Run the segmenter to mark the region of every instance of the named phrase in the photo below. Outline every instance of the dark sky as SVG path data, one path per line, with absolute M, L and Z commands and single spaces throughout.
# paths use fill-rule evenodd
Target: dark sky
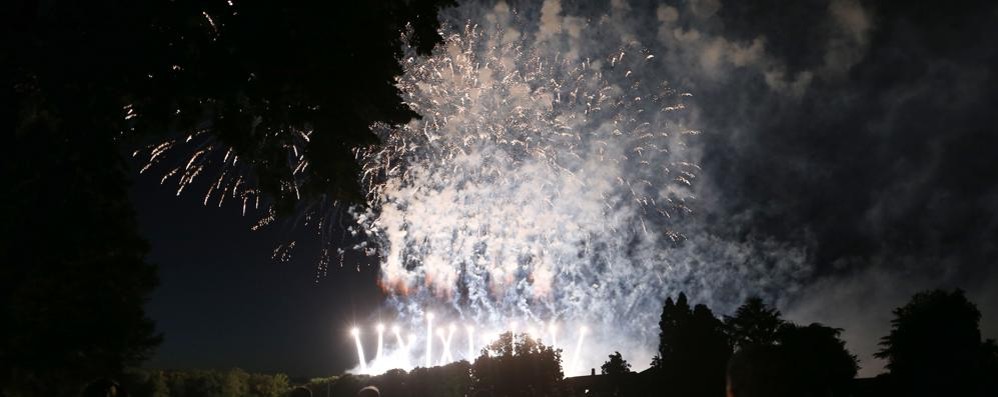
M 158 185 L 158 178 L 137 177 L 132 192 L 141 232 L 151 243 L 150 261 L 159 265 L 161 285 L 153 294 L 146 310 L 166 339 L 148 366 L 169 368 L 224 368 L 236 366 L 253 371 L 284 372 L 293 375 L 308 376 L 337 373 L 356 364 L 353 341 L 347 332 L 354 320 L 370 322 L 379 306 L 380 291 L 374 282 L 375 270 L 369 266 L 332 269 L 332 276 L 315 281 L 317 248 L 300 244 L 309 242 L 308 237 L 300 239 L 298 255 L 285 264 L 270 260 L 276 242 L 293 236 L 279 227 L 250 231 L 256 217 L 241 217 L 237 207 L 205 207 L 196 195 L 174 196 L 173 185 Z
M 998 7 L 988 1 L 885 5 L 851 1 L 766 2 L 702 1 L 676 4 L 680 16 L 672 22 L 729 43 L 748 49 L 754 38 L 765 37 L 765 50 L 747 64 L 726 60 L 705 69 L 697 55 L 708 48 L 691 46 L 673 50 L 670 67 L 687 74 L 680 80 L 696 94 L 704 129 L 702 206 L 711 228 L 736 239 L 753 234 L 804 247 L 815 270 L 811 283 L 784 310 L 793 320 L 822 321 L 844 329 L 854 351 L 864 360 L 887 329 L 890 311 L 919 289 L 963 287 L 983 310 L 985 335 L 997 337 L 998 223 L 998 78 Z M 238 207 L 203 207 L 199 195 L 174 196 L 174 186 L 158 186 L 156 178 L 137 177 L 133 195 L 142 231 L 152 244 L 151 260 L 160 266 L 161 284 L 147 307 L 166 339 L 151 367 L 229 367 L 304 375 L 334 374 L 356 363 L 346 331 L 353 321 L 370 321 L 381 301 L 374 267 L 331 269 L 330 276 L 315 282 L 316 250 L 302 238 L 290 263 L 276 263 L 269 258 L 276 244 L 304 231 L 272 227 L 255 233 L 248 229 L 256 217 L 240 217 Z M 651 4 L 634 23 L 647 23 L 652 37 L 668 17 Z M 864 361 L 867 376 L 881 365 Z M 784 77 L 775 81 L 766 79 L 778 72 Z

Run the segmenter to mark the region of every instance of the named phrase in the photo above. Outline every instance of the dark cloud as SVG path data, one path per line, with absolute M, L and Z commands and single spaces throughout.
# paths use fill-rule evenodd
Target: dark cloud
M 994 70 L 998 63 L 998 14 L 994 5 L 983 1 L 885 3 L 855 0 L 757 1 L 698 0 L 657 2 L 612 0 L 606 4 L 548 0 L 542 5 L 512 4 L 526 20 L 540 20 L 539 36 L 555 34 L 589 20 L 624 43 L 637 43 L 651 51 L 669 84 L 695 94 L 697 126 L 702 132 L 697 214 L 711 238 L 690 234 L 689 244 L 715 241 L 714 246 L 698 247 L 696 257 L 727 259 L 722 250 L 732 242 L 759 248 L 783 247 L 782 252 L 801 253 L 809 274 L 794 272 L 791 283 L 740 280 L 733 284 L 771 297 L 796 321 L 818 321 L 845 328 L 850 347 L 862 357 L 865 375 L 877 373 L 883 364 L 870 358 L 879 338 L 887 333 L 892 308 L 902 305 L 914 292 L 929 288 L 962 288 L 985 309 L 993 305 L 998 234 L 998 169 L 993 151 L 998 145 L 998 93 Z M 600 53 L 612 40 L 567 44 L 566 53 Z M 997 320 L 985 310 L 983 329 L 994 337 Z M 723 306 L 730 291 L 710 290 L 716 304 Z M 766 261 L 757 255 L 745 255 L 745 262 Z
M 824 77 L 819 72 L 798 99 L 763 91 L 752 73 L 737 71 L 728 84 L 704 87 L 697 91 L 709 132 L 703 163 L 712 191 L 722 198 L 711 209 L 723 216 L 752 213 L 754 226 L 788 239 L 805 229 L 815 234 L 818 263 L 843 263 L 842 259 L 871 257 L 895 252 L 925 258 L 958 256 L 971 263 L 994 259 L 995 214 L 998 209 L 998 172 L 989 149 L 996 143 L 995 80 L 992 70 L 997 53 L 988 38 L 998 37 L 993 20 L 970 7 L 943 14 L 918 6 L 896 9 L 868 9 L 872 17 L 868 50 L 842 77 Z M 815 37 L 807 31 L 818 24 L 797 24 L 789 17 L 781 35 L 766 35 L 767 49 L 796 47 L 779 43 Z M 796 48 L 802 58 L 815 58 L 809 52 L 829 52 L 819 44 L 832 41 L 815 38 L 813 45 Z M 819 70 L 827 65 L 811 63 L 787 70 Z M 752 20 L 752 15 L 733 12 L 725 18 Z M 774 59 L 796 58 L 793 52 L 777 53 Z
M 542 4 L 512 4 L 522 18 L 539 21 L 537 36 L 546 37 L 563 32 L 574 38 L 571 30 L 586 21 L 627 43 L 637 43 L 655 55 L 656 66 L 669 84 L 695 94 L 695 123 L 702 133 L 696 215 L 708 233 L 691 233 L 686 243 L 699 246 L 689 254 L 701 260 L 718 259 L 739 266 L 767 261 L 762 254 L 729 255 L 730 246 L 747 253 L 780 246 L 779 252 L 794 252 L 794 270 L 801 260 L 809 272 L 794 271 L 784 283 L 774 267 L 771 279 L 736 280 L 737 296 L 755 292 L 770 296 L 795 321 L 819 321 L 845 329 L 850 348 L 862 357 L 865 376 L 877 373 L 883 364 L 870 358 L 880 337 L 886 334 L 892 309 L 903 304 L 916 291 L 931 288 L 962 288 L 985 309 L 993 307 L 998 234 L 998 172 L 993 151 L 998 145 L 998 93 L 994 70 L 998 63 L 998 15 L 993 4 L 980 1 L 924 4 L 918 2 L 878 3 L 858 0 L 754 1 L 691 0 L 662 2 L 611 1 L 606 4 L 549 0 Z M 612 50 L 613 39 L 588 42 L 566 40 L 565 54 L 586 56 Z M 707 290 L 722 312 L 731 291 Z M 998 320 L 984 310 L 983 329 L 993 338 Z
M 717 11 L 718 36 L 736 44 L 763 37 L 765 47 L 757 63 L 725 69 L 723 79 L 695 76 L 690 80 L 701 107 L 706 140 L 703 147 L 705 212 L 721 232 L 753 232 L 806 245 L 815 270 L 814 281 L 789 308 L 796 316 L 847 328 L 851 346 L 865 359 L 887 329 L 890 309 L 902 304 L 917 289 L 940 287 L 968 288 L 970 297 L 993 298 L 998 232 L 998 172 L 993 151 L 998 146 L 995 69 L 998 53 L 993 44 L 998 35 L 993 6 L 982 1 L 953 4 L 862 4 L 850 1 L 814 1 L 785 6 L 776 2 L 730 2 Z M 766 71 L 782 70 L 784 76 L 812 75 L 809 82 L 793 89 L 766 83 Z M 994 330 L 995 319 L 985 311 L 984 328 Z M 880 364 L 866 361 L 866 368 L 879 368 Z

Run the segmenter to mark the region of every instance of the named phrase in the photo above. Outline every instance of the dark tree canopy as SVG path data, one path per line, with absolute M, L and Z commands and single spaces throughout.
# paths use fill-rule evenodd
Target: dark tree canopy
M 882 349 L 875 356 L 886 359 L 891 378 L 902 391 L 911 395 L 995 395 L 998 376 L 998 354 L 993 340 L 982 341 L 979 327 L 980 313 L 975 305 L 966 299 L 962 290 L 951 291 L 935 290 L 917 294 L 905 305 L 894 310 L 891 332 L 881 340 Z
M 404 386 L 408 395 L 413 396 L 428 396 L 460 397 L 468 395 L 474 381 L 471 375 L 473 371 L 473 365 L 464 360 L 438 367 L 424 368 L 416 368 L 411 371 Z M 386 395 L 390 389 L 386 388 Z M 388 383 L 382 383 L 387 387 Z
M 172 370 L 132 369 L 128 370 L 120 383 L 129 396 L 182 397 L 280 397 L 289 395 L 289 380 L 286 374 L 271 374 L 249 373 L 239 368 L 234 368 L 227 370 Z
M 401 369 L 388 370 L 384 374 L 371 376 L 351 374 L 326 378 L 316 378 L 309 381 L 304 387 L 311 391 L 311 395 L 316 396 L 347 397 L 356 397 L 360 389 L 371 385 L 378 389 L 382 396 L 391 397 L 462 397 L 471 395 L 470 390 L 472 385 L 471 366 L 467 361 L 462 360 L 445 365 L 427 368 L 421 367 L 415 368 L 408 372 Z
M 4 3 L 0 38 L 5 106 L 0 110 L 11 148 L 3 158 L 3 236 L 0 251 L 0 323 L 17 325 L 0 327 L 0 395 L 75 395 L 84 381 L 103 376 L 112 376 L 148 357 L 160 340 L 143 311 L 144 300 L 157 283 L 155 267 L 145 261 L 147 246 L 138 233 L 127 195 L 126 167 L 120 143 L 155 142 L 194 134 L 204 138 L 199 144 L 231 148 L 245 165 L 247 177 L 282 214 L 318 199 L 356 201 L 360 195 L 352 149 L 377 142 L 367 127 L 374 123 L 403 123 L 416 115 L 404 105 L 394 84 L 403 32 L 409 27 L 412 44 L 425 53 L 438 41 L 436 11 L 450 1 L 266 2 L 168 0 L 132 1 L 101 0 L 82 2 L 16 0 Z M 311 165 L 300 176 L 300 195 L 290 193 L 288 143 L 302 134 L 311 134 L 302 148 Z
M 617 375 L 631 373 L 631 365 L 624 359 L 619 351 L 615 351 L 615 353 L 608 356 L 609 360 L 603 363 L 601 367 L 601 374 L 608 375 Z
M 736 397 L 801 397 L 807 395 L 794 380 L 792 375 L 793 367 L 792 363 L 785 351 L 774 345 L 750 345 L 734 353 L 727 366 L 727 376 L 726 395 Z
M 799 326 L 792 324 L 786 324 L 778 331 L 778 347 L 788 359 L 792 367 L 788 380 L 797 383 L 801 389 L 814 396 L 835 396 L 848 395 L 850 383 L 856 376 L 858 369 L 857 358 L 846 349 L 845 343 L 840 337 L 841 329 L 828 327 L 818 323 L 813 323 L 807 326 Z
M 508 331 L 483 350 L 481 354 L 471 366 L 474 392 L 497 396 L 519 396 L 554 395 L 559 382 L 563 377 L 561 362 L 561 350 L 545 345 L 526 334 L 514 335 Z
M 760 298 L 750 297 L 737 309 L 733 316 L 725 316 L 725 329 L 731 344 L 740 351 L 747 349 L 752 350 L 739 359 L 745 365 L 751 366 L 753 357 L 762 360 L 761 366 L 771 365 L 783 372 L 781 383 L 785 383 L 784 391 L 792 391 L 798 395 L 826 396 L 831 395 L 848 395 L 850 381 L 854 378 L 858 370 L 857 358 L 845 348 L 845 343 L 840 337 L 841 329 L 828 327 L 818 323 L 801 326 L 783 320 L 779 311 L 765 304 Z
M 145 260 L 148 245 L 138 234 L 133 210 L 127 198 L 125 167 L 109 134 L 91 133 L 94 124 L 71 124 L 68 119 L 37 117 L 23 120 L 9 144 L 18 149 L 3 158 L 4 177 L 2 239 L 0 245 L 0 324 L 0 386 L 4 395 L 76 395 L 84 383 L 97 377 L 118 375 L 125 366 L 138 364 L 150 355 L 159 342 L 152 323 L 145 315 L 143 306 L 149 293 L 157 283 L 156 268 Z
M 245 166 L 247 183 L 255 185 L 280 213 L 289 213 L 300 204 L 320 199 L 358 201 L 361 197 L 353 148 L 378 143 L 368 127 L 375 123 L 402 124 L 417 115 L 404 105 L 393 80 L 400 74 L 402 31 L 411 31 L 410 43 L 425 53 L 438 41 L 436 11 L 451 0 L 333 2 L 241 2 L 180 0 L 59 2 L 19 1 L 7 6 L 4 59 L 14 62 L 7 77 L 17 104 L 12 125 L 19 126 L 39 119 L 53 128 L 69 128 L 78 133 L 137 137 L 154 143 L 168 137 L 202 136 L 197 149 L 217 148 L 204 156 L 223 156 L 229 147 Z M 297 162 L 289 157 L 289 144 L 301 144 L 309 165 L 297 175 L 301 186 L 296 191 L 288 186 Z
M 780 316 L 780 312 L 774 308 L 769 307 L 758 297 L 750 297 L 736 311 L 733 316 L 724 316 L 724 323 L 725 329 L 730 338 L 734 348 L 739 349 L 754 345 L 771 345 L 777 342 L 777 332 L 784 323 Z
M 684 294 L 680 294 L 676 300 L 666 298 L 660 324 L 661 328 L 659 354 L 652 363 L 660 381 L 660 388 L 678 396 L 719 396 L 724 394 L 726 379 L 734 376 L 745 395 L 764 395 L 768 394 L 828 396 L 847 395 L 849 384 L 858 370 L 856 357 L 849 353 L 839 335 L 842 330 L 815 323 L 807 326 L 798 326 L 781 319 L 778 311 L 765 305 L 758 298 L 750 298 L 723 324 L 705 305 L 697 305 L 691 309 Z M 740 340 L 739 354 L 729 362 L 733 348 Z M 768 384 L 779 379 L 780 385 Z
M 705 305 L 699 304 L 691 309 L 684 294 L 680 293 L 675 302 L 670 297 L 665 301 L 660 323 L 660 339 L 659 354 L 651 364 L 659 375 L 661 386 L 678 396 L 717 396 L 723 394 L 726 364 L 731 353 L 730 343 L 723 331 L 723 325 Z

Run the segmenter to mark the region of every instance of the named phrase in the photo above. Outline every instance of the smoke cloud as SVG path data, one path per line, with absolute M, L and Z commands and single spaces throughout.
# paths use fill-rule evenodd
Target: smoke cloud
M 592 332 L 576 372 L 598 365 L 615 349 L 640 369 L 647 365 L 657 346 L 657 323 L 663 298 L 681 292 L 725 315 L 749 295 L 761 295 L 797 322 L 817 321 L 844 329 L 849 348 L 862 357 L 863 375 L 876 374 L 881 364 L 869 358 L 887 329 L 891 310 L 917 290 L 934 287 L 966 287 L 971 297 L 994 298 L 975 277 L 995 264 L 997 173 L 975 158 L 986 155 L 966 140 L 994 142 L 994 118 L 981 103 L 994 103 L 995 94 L 982 88 L 995 81 L 987 63 L 996 50 L 967 38 L 994 33 L 995 28 L 963 12 L 964 31 L 944 33 L 945 21 L 930 20 L 921 10 L 877 8 L 852 0 L 760 4 L 707 0 L 665 3 L 612 1 L 606 4 L 549 0 L 540 4 L 466 3 L 443 14 L 445 41 L 427 58 L 408 52 L 399 84 L 410 106 L 424 117 L 401 127 L 377 126 L 385 145 L 360 153 L 371 188 L 372 211 L 358 215 L 358 229 L 375 239 L 382 264 L 382 284 L 403 320 L 417 328 L 427 310 L 493 328 L 555 321 L 570 330 L 587 324 Z M 973 54 L 949 50 L 952 41 L 977 49 Z M 912 19 L 929 27 L 919 31 L 904 23 Z M 993 320 L 985 314 L 984 329 L 994 331 Z

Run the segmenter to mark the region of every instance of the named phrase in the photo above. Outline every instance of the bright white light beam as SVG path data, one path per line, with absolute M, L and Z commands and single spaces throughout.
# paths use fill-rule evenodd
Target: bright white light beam
M 579 357 L 581 356 L 581 352 L 585 335 L 588 329 L 584 326 L 580 328 L 576 346 L 573 355 L 569 368 L 571 369 L 572 373 L 576 373 Z
M 438 336 L 441 340 L 443 347 L 443 351 L 441 355 L 441 365 L 454 361 L 451 352 L 451 341 L 456 328 L 455 324 L 451 324 L 449 328 L 446 331 L 442 328 L 437 328 Z
M 378 323 L 376 329 L 378 337 L 377 339 L 378 343 L 376 353 L 376 361 L 380 362 L 383 356 L 383 351 L 384 337 L 385 325 Z
M 468 353 L 467 359 L 468 357 L 469 362 L 473 360 L 475 352 L 474 351 L 474 327 L 468 324 L 467 329 Z
M 433 313 L 427 313 L 426 317 L 427 319 L 427 331 L 426 340 L 425 363 L 427 368 L 432 367 L 432 327 Z
M 407 369 L 409 366 L 409 359 L 410 354 L 411 342 L 407 344 L 402 336 L 400 327 L 398 325 L 394 325 L 392 329 L 397 341 L 398 348 L 402 353 L 402 360 L 403 364 Z
M 359 328 L 355 327 L 350 331 L 355 340 L 356 345 L 358 354 L 358 358 L 361 365 L 361 369 L 364 374 L 368 373 L 367 363 L 364 354 L 364 352 L 360 338 L 360 333 Z

